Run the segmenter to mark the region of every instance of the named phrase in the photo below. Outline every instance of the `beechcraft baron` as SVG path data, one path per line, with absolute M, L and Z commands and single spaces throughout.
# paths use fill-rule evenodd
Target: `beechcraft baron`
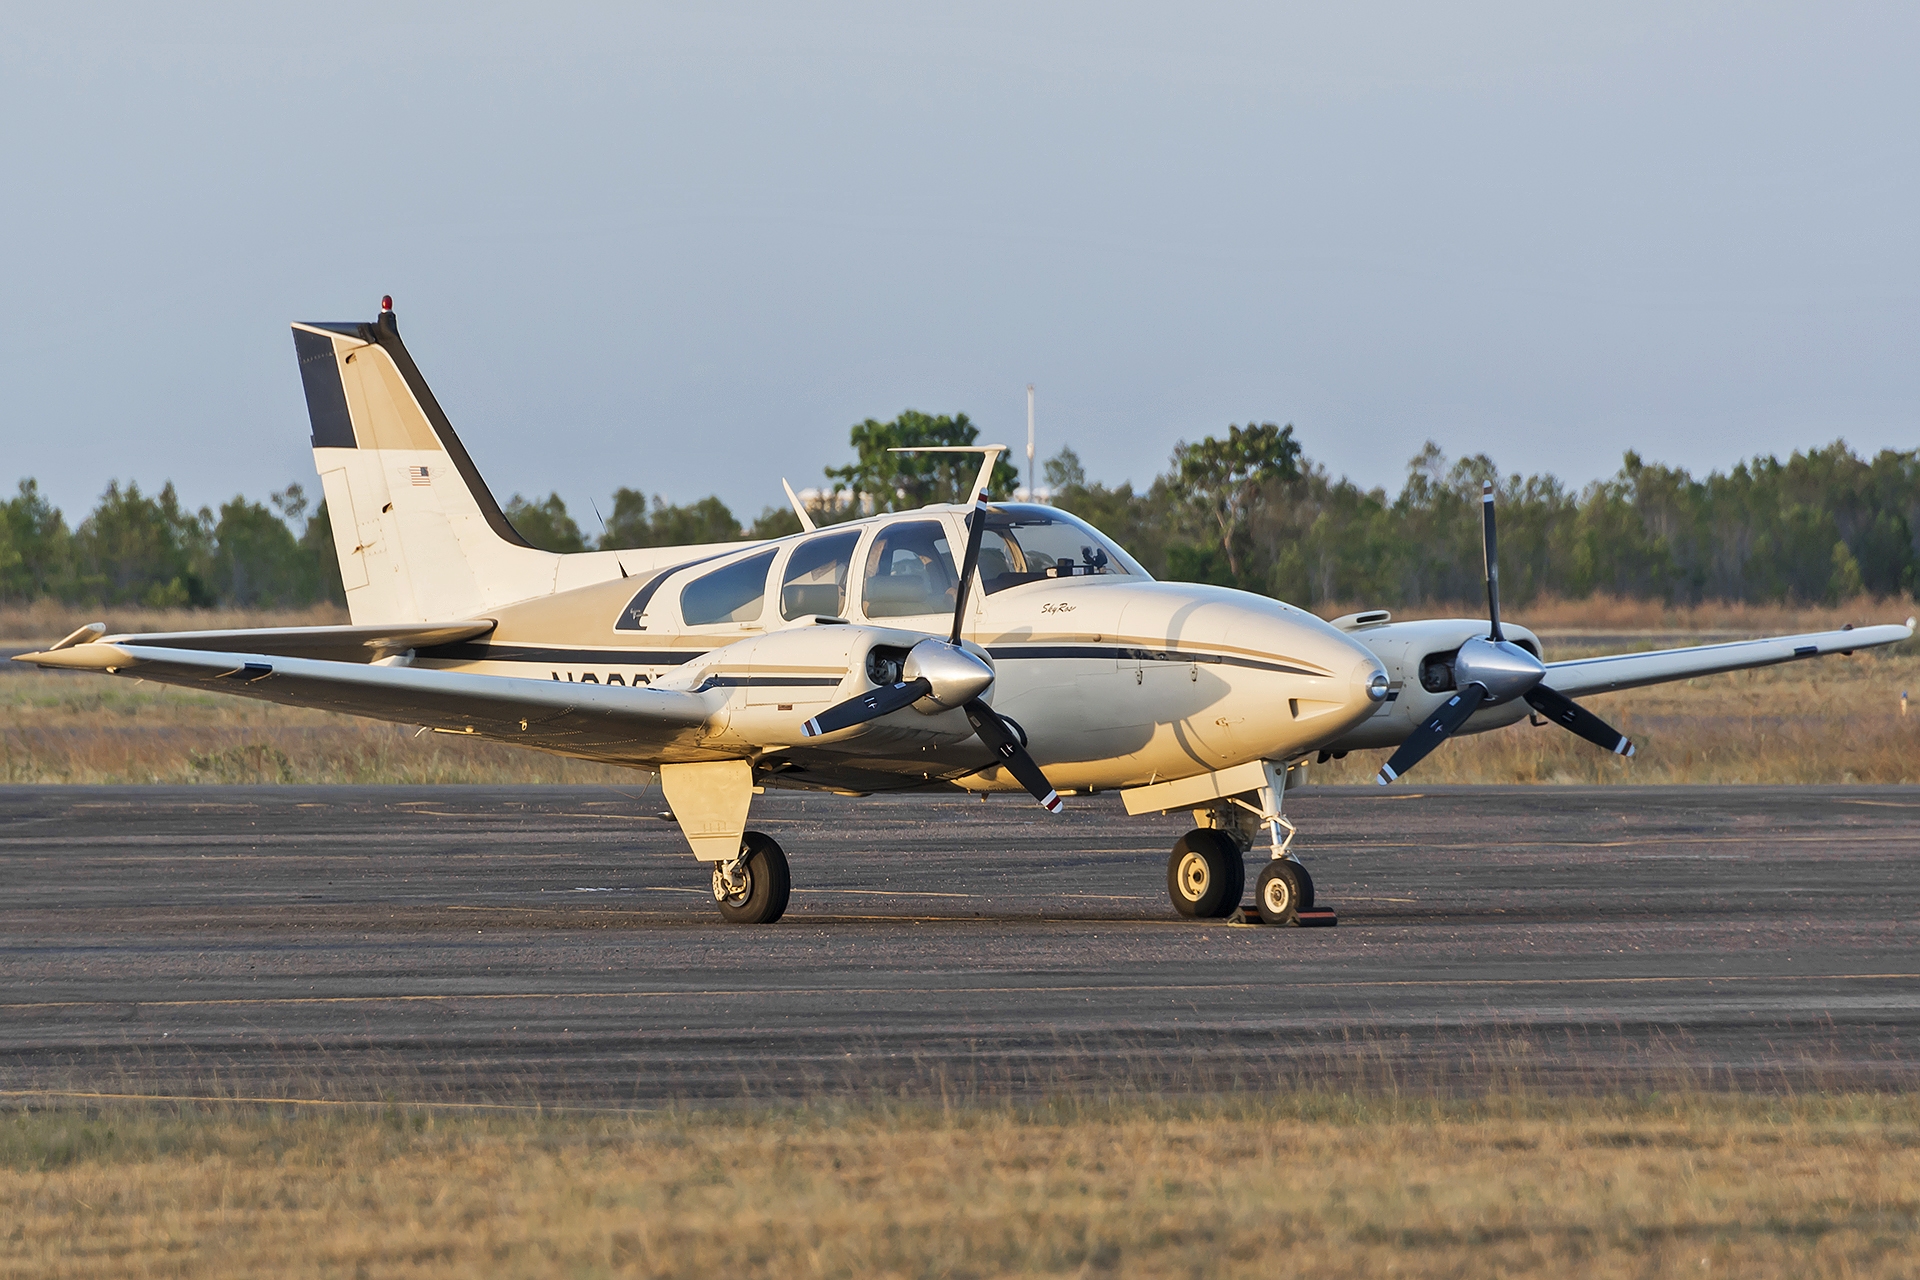
M 970 501 L 840 523 L 769 541 L 558 555 L 531 548 L 505 518 L 401 341 L 389 299 L 374 322 L 295 324 L 293 333 L 352 626 L 106 636 L 97 623 L 23 662 L 128 676 L 373 717 L 654 772 L 726 920 L 771 923 L 786 909 L 791 879 L 782 848 L 746 825 L 753 794 L 767 786 L 856 794 L 923 789 L 1028 792 L 1051 812 L 1063 796 L 1118 789 L 1130 814 L 1193 810 L 1197 824 L 1171 852 L 1167 883 L 1174 906 L 1187 917 L 1225 916 L 1241 906 L 1245 856 L 1264 828 L 1272 845 L 1254 894 L 1262 918 L 1282 924 L 1313 903 L 1313 883 L 1295 856 L 1283 796 L 1304 763 L 1360 749 L 1396 748 L 1378 778 L 1391 783 L 1451 735 L 1484 732 L 1534 714 L 1622 756 L 1633 747 L 1574 697 L 1899 642 L 1914 623 L 1546 664 L 1535 634 L 1500 621 L 1493 493 L 1483 502 L 1489 618 L 1392 623 L 1384 610 L 1326 622 L 1279 601 L 1220 587 L 1156 581 L 1111 539 L 1057 507 L 989 501 L 982 492 L 1000 446 L 989 446 Z

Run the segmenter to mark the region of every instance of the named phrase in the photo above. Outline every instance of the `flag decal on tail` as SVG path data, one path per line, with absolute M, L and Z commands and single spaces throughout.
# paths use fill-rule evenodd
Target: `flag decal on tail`
M 408 473 L 411 484 L 416 487 L 427 487 L 431 484 L 429 467 L 424 465 L 408 466 Z

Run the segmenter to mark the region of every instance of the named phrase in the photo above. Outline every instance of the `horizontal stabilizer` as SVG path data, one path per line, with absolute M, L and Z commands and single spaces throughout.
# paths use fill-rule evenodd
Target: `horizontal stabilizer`
M 363 664 L 404 652 L 470 640 L 491 632 L 496 624 L 489 619 L 429 625 L 335 626 L 130 634 L 94 639 L 91 643 L 124 644 L 146 647 L 257 654 Z M 16 660 L 33 661 L 38 655 L 25 653 Z M 64 640 L 55 650 L 71 647 Z

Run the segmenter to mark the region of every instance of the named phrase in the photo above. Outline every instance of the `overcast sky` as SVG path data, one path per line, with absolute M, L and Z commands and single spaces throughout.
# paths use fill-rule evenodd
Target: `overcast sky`
M 667 7 L 295 6 L 9 6 L 0 53 L 0 229 L 5 243 L 0 483 L 31 474 L 77 520 L 110 478 L 176 482 L 194 506 L 314 479 L 288 320 L 370 318 L 390 291 L 410 348 L 497 494 L 560 492 L 593 534 L 587 502 L 625 484 L 686 501 L 715 491 L 746 518 L 846 459 L 848 425 L 908 408 L 971 414 L 986 437 L 1024 446 L 1026 383 L 1037 383 L 1041 455 L 1071 443 L 1096 479 L 1146 481 L 1174 444 L 1253 418 L 1294 423 L 1311 457 L 1393 490 L 1422 441 L 1579 482 L 1614 472 L 1625 449 L 1701 471 L 1844 437 L 1860 450 L 1918 446 L 1920 9 L 1912 5 L 1191 5 L 755 7 L 708 3 Z

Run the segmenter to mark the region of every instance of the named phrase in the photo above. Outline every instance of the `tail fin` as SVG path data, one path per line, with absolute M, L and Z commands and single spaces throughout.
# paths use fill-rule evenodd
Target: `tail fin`
M 311 421 L 315 460 L 325 494 L 351 617 L 356 625 L 410 623 L 473 618 L 494 607 L 625 574 L 617 552 L 557 555 L 533 548 L 514 529 L 478 472 L 400 339 L 389 302 L 374 323 L 296 323 L 293 334 Z

